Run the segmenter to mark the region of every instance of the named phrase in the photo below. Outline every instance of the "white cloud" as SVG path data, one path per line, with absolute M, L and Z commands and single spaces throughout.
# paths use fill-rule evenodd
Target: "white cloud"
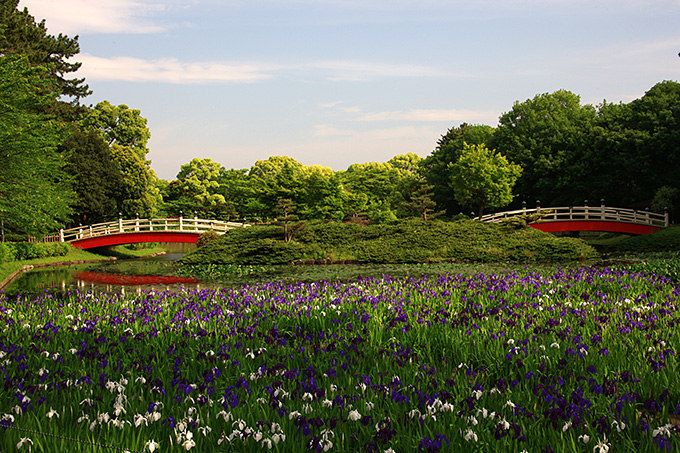
M 356 135 L 355 131 L 347 129 L 342 129 L 330 124 L 319 124 L 314 126 L 315 132 L 315 136 L 322 137 L 328 137 L 349 136 Z
M 20 8 L 27 7 L 29 11 L 38 21 L 46 18 L 46 24 L 51 33 L 55 34 L 62 33 L 69 35 L 88 33 L 158 33 L 165 29 L 153 21 L 152 16 L 169 8 L 162 3 L 154 1 L 134 0 L 20 0 Z
M 428 66 L 401 64 L 378 63 L 358 61 L 321 61 L 299 66 L 300 69 L 317 69 L 328 73 L 327 77 L 329 80 L 348 81 L 362 81 L 379 78 L 390 77 L 436 77 L 445 75 L 443 72 L 436 68 Z
M 83 76 L 90 80 L 96 80 L 138 82 L 155 82 L 177 84 L 198 84 L 222 82 L 251 82 L 271 78 L 273 67 L 261 66 L 254 64 L 235 64 L 231 65 L 214 62 L 199 62 L 189 63 L 181 62 L 175 58 L 149 60 L 127 57 L 104 58 L 83 54 L 74 59 L 83 63 L 78 73 L 79 76 Z
M 438 71 L 432 68 L 406 65 L 378 64 L 346 61 L 305 64 L 280 65 L 261 63 L 239 63 L 227 64 L 214 61 L 194 62 L 183 62 L 176 58 L 165 58 L 150 60 L 122 56 L 107 58 L 86 54 L 80 54 L 73 59 L 83 63 L 78 75 L 91 80 L 123 81 L 132 82 L 155 82 L 181 84 L 196 84 L 220 82 L 250 82 L 272 78 L 283 72 L 293 73 L 303 71 L 307 74 L 313 70 L 332 71 L 333 75 L 321 75 L 330 80 L 346 80 L 357 81 L 383 77 L 422 77 L 438 75 Z M 360 113 L 357 107 L 350 106 L 338 108 L 347 113 Z M 331 102 L 320 106 L 324 108 L 337 108 L 341 102 Z

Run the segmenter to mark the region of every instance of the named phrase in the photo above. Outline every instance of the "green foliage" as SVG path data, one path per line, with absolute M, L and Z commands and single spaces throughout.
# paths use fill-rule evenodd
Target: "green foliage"
M 0 263 L 5 263 L 17 260 L 16 259 L 15 250 L 10 243 L 0 243 Z
M 568 91 L 560 90 L 553 93 L 543 93 L 521 103 L 517 102 L 510 111 L 502 115 L 499 120 L 499 125 L 488 145 L 522 167 L 524 172 L 517 182 L 517 191 L 521 200 L 541 200 L 543 204 L 549 206 L 555 203 L 573 203 L 574 181 L 579 175 L 572 167 L 582 159 L 583 151 L 590 145 L 587 141 L 596 118 L 596 110 L 590 105 L 581 106 L 579 96 Z
M 204 265 L 189 265 L 183 266 L 176 271 L 176 275 L 210 280 L 214 281 L 227 279 L 233 277 L 242 277 L 252 275 L 257 275 L 262 274 L 268 271 L 267 267 L 260 265 L 255 266 L 251 265 L 246 265 L 224 264 L 220 265 L 212 264 Z
M 117 106 L 112 105 L 109 101 L 106 100 L 99 103 L 85 115 L 82 121 L 82 126 L 88 129 L 90 128 L 99 131 L 105 139 L 109 145 L 117 144 L 117 145 L 130 147 L 136 151 L 143 160 L 148 152 L 147 144 L 151 135 L 147 125 L 147 119 L 141 116 L 141 111 L 137 109 L 131 109 L 126 105 L 122 104 Z
M 443 214 L 444 212 L 433 213 L 434 208 L 436 207 L 436 203 L 432 198 L 431 190 L 434 189 L 434 186 L 422 182 L 412 190 L 408 197 L 409 200 L 405 203 L 405 207 L 412 212 L 415 216 L 423 219 L 424 220 L 433 219 Z
M 219 238 L 220 235 L 215 231 L 214 230 L 210 230 L 201 234 L 198 238 L 196 243 L 198 247 L 202 247 L 215 240 Z
M 535 222 L 545 217 L 545 216 L 554 211 L 547 209 L 549 210 L 542 210 L 538 212 L 534 212 L 529 214 L 519 215 L 512 216 L 501 220 L 500 224 L 506 227 L 517 229 L 525 228 L 530 224 Z
M 114 160 L 107 144 L 96 130 L 84 131 L 76 130 L 66 141 L 62 146 L 67 158 L 67 164 L 66 169 L 72 177 L 72 186 L 76 194 L 77 203 L 74 207 L 77 214 L 75 219 L 84 225 L 107 221 L 117 218 L 119 210 L 117 202 L 120 198 L 119 190 L 123 183 L 123 179 L 119 167 Z
M 487 148 L 483 145 L 469 145 L 465 144 L 458 160 L 454 163 L 448 164 L 451 175 L 450 186 L 453 190 L 457 201 L 464 206 L 477 208 L 478 215 L 482 217 L 485 207 L 493 208 L 505 206 L 513 200 L 512 189 L 517 179 L 522 173 L 522 168 L 518 165 L 508 161 L 505 157 Z
M 651 206 L 651 210 L 655 212 L 662 213 L 667 209 L 671 213 L 675 213 L 680 206 L 680 189 L 669 186 L 662 186 L 655 193 Z
M 680 227 L 670 227 L 651 234 L 630 237 L 617 242 L 610 247 L 611 251 L 619 252 L 634 251 L 657 252 L 680 251 Z
M 452 222 L 414 220 L 390 225 L 385 224 L 363 225 L 355 223 L 310 223 L 308 227 L 297 235 L 296 241 L 284 242 L 277 227 L 267 226 L 230 230 L 217 240 L 184 257 L 181 262 L 185 264 L 278 264 L 311 259 L 352 259 L 364 263 L 417 263 L 443 261 L 464 262 L 543 262 L 594 259 L 598 254 L 580 239 L 558 238 L 531 228 L 520 230 L 505 228 L 499 225 L 467 220 Z
M 78 70 L 82 63 L 72 61 L 72 57 L 79 53 L 78 37 L 70 38 L 60 33 L 57 37 L 47 33 L 47 27 L 44 20 L 37 23 L 26 7 L 20 10 L 18 6 L 19 0 L 3 0 L 0 4 L 0 54 L 4 57 L 22 55 L 28 59 L 32 67 L 39 66 L 46 70 L 46 89 L 52 94 L 54 99 L 64 96 L 74 98 L 72 105 L 63 102 L 55 102 L 50 105 L 48 110 L 70 116 L 76 113 L 78 109 L 74 109 L 79 99 L 92 93 L 84 83 L 84 79 L 67 79 L 66 76 Z
M 642 273 L 653 274 L 670 279 L 672 281 L 677 285 L 680 285 L 680 257 L 676 252 L 675 256 L 658 259 L 649 259 L 631 264 L 617 265 L 613 266 L 614 268 L 624 270 L 633 273 Z
M 226 217 L 230 217 L 235 214 L 232 203 L 228 205 L 223 194 L 217 192 L 220 186 L 218 179 L 225 169 L 218 163 L 214 162 L 210 159 L 202 159 L 194 158 L 190 163 L 182 165 L 176 180 L 169 182 L 163 191 L 164 211 L 169 215 L 177 215 L 181 211 L 188 214 L 195 212 L 200 218 L 222 219 Z
M 66 243 L 39 243 L 17 242 L 15 243 L 7 243 L 3 245 L 12 250 L 5 253 L 8 258 L 13 256 L 13 260 L 20 261 L 51 257 L 66 256 L 72 247 Z
M 461 207 L 455 199 L 449 187 L 450 181 L 450 165 L 458 160 L 465 145 L 483 145 L 489 142 L 494 132 L 494 128 L 486 125 L 471 125 L 463 122 L 459 127 L 450 128 L 438 141 L 436 148 L 420 164 L 421 172 L 429 184 L 433 185 L 433 199 L 437 204 L 437 209 L 446 211 L 451 214 L 460 211 Z
M 119 197 L 117 201 L 118 208 L 125 218 L 133 218 L 138 215 L 142 217 L 151 217 L 156 210 L 159 196 L 154 181 L 156 177 L 154 172 L 148 168 L 144 159 L 130 147 L 113 144 L 110 148 L 111 155 L 122 176 L 122 183 L 119 189 Z
M 64 156 L 56 151 L 64 128 L 49 115 L 38 111 L 46 108 L 55 101 L 52 95 L 41 94 L 48 90 L 44 76 L 46 71 L 40 67 L 31 67 L 28 60 L 22 57 L 0 57 L 0 215 L 7 231 L 38 236 L 58 229 L 70 216 L 73 196 L 64 167 Z

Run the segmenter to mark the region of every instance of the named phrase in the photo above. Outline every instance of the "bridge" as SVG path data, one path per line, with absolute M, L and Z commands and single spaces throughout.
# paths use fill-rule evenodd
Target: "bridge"
M 639 235 L 649 234 L 669 226 L 669 216 L 667 211 L 663 214 L 623 208 L 606 207 L 602 205 L 598 207 L 581 206 L 577 207 L 566 207 L 523 209 L 492 214 L 482 216 L 479 220 L 489 222 L 499 222 L 513 217 L 529 215 L 538 219 L 527 226 L 546 232 L 564 232 L 585 231 L 612 232 Z
M 60 230 L 59 235 L 52 235 L 45 238 L 45 242 L 70 242 L 75 248 L 86 249 L 134 243 L 153 242 L 163 242 L 196 243 L 200 235 L 208 231 L 213 231 L 223 235 L 228 229 L 248 227 L 248 224 L 204 219 L 175 217 L 176 218 L 144 219 L 124 220 L 120 218 L 116 221 L 96 224 Z

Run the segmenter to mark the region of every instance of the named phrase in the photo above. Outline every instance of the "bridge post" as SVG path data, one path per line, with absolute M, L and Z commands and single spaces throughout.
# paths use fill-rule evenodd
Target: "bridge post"
M 183 214 L 181 210 L 179 213 L 179 230 L 182 231 L 183 231 Z
M 135 231 L 139 231 L 139 215 L 137 212 L 136 214 Z
M 119 212 L 119 233 L 122 233 L 123 231 L 123 227 L 122 214 L 123 213 Z
M 63 227 L 61 230 L 60 228 L 59 236 L 60 242 L 64 242 L 64 232 Z
M 194 230 L 197 231 L 198 231 L 198 222 L 197 211 L 194 211 Z
M 522 204 L 522 211 L 523 215 L 526 215 L 526 201 L 523 201 Z
M 669 226 L 669 209 L 670 208 L 666 207 L 664 209 L 664 226 L 667 227 Z
M 601 199 L 601 203 L 600 210 L 601 208 L 601 213 L 600 217 L 602 221 L 603 220 L 605 219 L 605 200 L 603 199 Z

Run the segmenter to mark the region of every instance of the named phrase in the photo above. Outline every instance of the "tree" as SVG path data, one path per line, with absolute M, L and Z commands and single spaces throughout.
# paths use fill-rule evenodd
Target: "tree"
M 645 180 L 645 198 L 653 196 L 657 189 L 666 185 L 680 188 L 678 180 L 678 172 L 680 168 L 680 83 L 673 81 L 663 81 L 655 85 L 640 98 L 630 102 L 630 118 L 629 127 L 645 134 L 648 138 L 643 142 L 639 153 L 641 154 L 637 168 L 649 170 Z
M 251 199 L 253 195 L 247 175 L 248 169 L 231 169 L 227 170 L 223 167 L 218 178 L 218 185 L 217 192 L 221 194 L 225 200 L 225 206 L 223 216 L 225 219 L 236 218 L 245 211 L 244 207 L 247 199 Z
M 330 168 L 316 165 L 304 167 L 302 182 L 303 186 L 300 196 L 300 203 L 298 211 L 301 217 L 307 219 L 324 219 L 343 220 L 344 216 L 345 204 L 346 196 L 339 176 Z
M 173 207 L 173 212 L 199 212 L 202 217 L 217 218 L 225 209 L 226 201 L 223 195 L 217 192 L 219 188 L 218 179 L 224 167 L 208 158 L 203 159 L 195 158 L 190 163 L 182 165 L 180 171 L 177 175 L 177 180 L 169 183 L 166 190 L 165 204 Z
M 55 36 L 49 35 L 44 20 L 36 24 L 34 17 L 30 15 L 28 9 L 18 10 L 19 0 L 0 0 L 0 54 L 5 57 L 20 55 L 26 56 L 31 67 L 40 66 L 46 70 L 40 76 L 47 82 L 40 87 L 44 94 L 52 94 L 54 101 L 41 106 L 53 113 L 58 113 L 61 118 L 74 118 L 79 111 L 78 106 L 79 100 L 91 93 L 83 78 L 67 78 L 68 74 L 76 72 L 82 63 L 73 62 L 71 58 L 79 53 L 78 37 L 70 38 L 62 34 Z M 72 98 L 71 104 L 55 101 L 61 96 Z
M 430 155 L 420 162 L 420 172 L 428 184 L 433 186 L 432 191 L 432 198 L 437 204 L 437 209 L 452 213 L 458 212 L 461 208 L 451 192 L 449 184 L 451 178 L 449 164 L 457 162 L 466 143 L 470 145 L 482 145 L 487 143 L 495 132 L 493 127 L 485 125 L 471 125 L 463 122 L 460 126 L 451 128 L 438 140 L 437 145 Z
M 66 171 L 72 176 L 74 190 L 76 194 L 75 217 L 81 224 L 96 223 L 117 218 L 118 208 L 116 201 L 119 197 L 119 189 L 124 182 L 118 166 L 112 157 L 108 146 L 97 131 L 92 130 L 86 131 L 77 130 L 66 141 L 61 148 L 65 154 L 67 161 Z
M 146 163 L 135 150 L 128 146 L 113 144 L 110 148 L 111 154 L 122 176 L 122 182 L 117 200 L 117 206 L 123 216 L 128 217 L 136 216 L 145 217 L 152 217 L 155 213 L 160 200 L 160 195 L 155 183 L 156 175 L 152 170 L 148 169 Z
M 259 210 L 262 217 L 275 217 L 275 211 L 278 200 L 283 199 L 291 199 L 295 205 L 300 204 L 303 191 L 305 173 L 304 166 L 292 158 L 285 156 L 273 156 L 265 160 L 259 160 L 250 168 L 248 175 L 253 193 L 256 199 L 249 203 L 251 211 L 249 215 L 256 215 L 255 209 Z
M 493 208 L 505 206 L 513 200 L 512 188 L 522 173 L 522 167 L 509 161 L 501 154 L 487 148 L 483 145 L 466 145 L 463 149 L 460 157 L 456 163 L 450 164 L 451 181 L 450 185 L 454 192 L 457 201 L 466 206 L 477 206 L 478 216 L 482 216 L 486 207 Z
M 130 109 L 127 105 L 123 104 L 116 106 L 112 105 L 109 101 L 106 100 L 99 103 L 92 109 L 87 112 L 82 121 L 82 126 L 86 128 L 93 128 L 99 130 L 109 145 L 115 144 L 129 147 L 135 150 L 143 160 L 148 152 L 147 144 L 151 134 L 147 126 L 147 119 L 141 116 L 141 111 L 137 109 Z
M 431 191 L 435 186 L 421 182 L 417 188 L 413 190 L 409 197 L 410 199 L 405 205 L 407 209 L 408 209 L 426 221 L 428 220 L 428 214 L 430 219 L 433 219 L 445 213 L 441 212 L 434 213 L 434 209 L 436 206 L 436 202 L 432 199 L 432 195 Z
M 56 151 L 64 127 L 45 112 L 47 106 L 54 102 L 54 95 L 45 89 L 47 82 L 44 68 L 31 66 L 26 57 L 0 56 L 0 217 L 6 230 L 18 234 L 41 235 L 58 229 L 70 217 L 73 194 L 68 176 L 64 171 L 64 156 Z
M 283 225 L 284 238 L 284 242 L 290 242 L 292 239 L 295 233 L 300 231 L 306 227 L 306 223 L 302 222 L 292 225 L 289 224 L 298 219 L 295 214 L 296 208 L 291 199 L 282 199 L 277 201 L 276 212 L 279 215 L 278 222 Z
M 575 165 L 584 155 L 591 143 L 591 133 L 595 122 L 596 114 L 595 108 L 589 105 L 581 106 L 579 96 L 564 89 L 555 92 L 538 95 L 522 103 L 516 102 L 511 110 L 500 117 L 498 127 L 487 144 L 491 149 L 495 148 L 510 160 L 520 165 L 525 170 L 517 184 L 517 190 L 522 200 L 541 200 L 545 206 L 562 203 L 566 204 L 574 203 L 574 198 L 582 199 L 578 192 L 582 190 L 573 178 L 559 180 L 561 176 L 570 174 Z
M 389 200 L 397 189 L 398 184 L 402 177 L 400 171 L 387 163 L 369 162 L 367 163 L 359 163 L 350 165 L 347 170 L 341 173 L 342 181 L 345 188 L 350 192 L 366 194 L 369 202 L 384 202 Z

